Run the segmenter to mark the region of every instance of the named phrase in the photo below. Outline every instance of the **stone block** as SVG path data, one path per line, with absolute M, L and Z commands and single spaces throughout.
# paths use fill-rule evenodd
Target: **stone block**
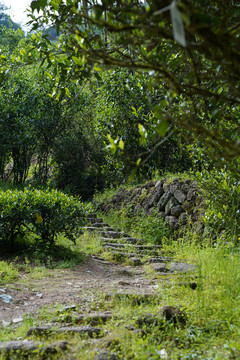
M 187 197 L 181 190 L 177 189 L 174 193 L 174 196 L 180 204 L 184 204 L 182 203 L 185 201 Z
M 157 204 L 157 206 L 159 210 L 160 211 L 164 210 L 165 206 L 172 196 L 172 193 L 170 191 L 166 191 L 168 192 L 165 192 L 163 196 L 162 196 Z
M 184 211 L 181 205 L 178 205 L 171 208 L 171 215 L 177 218 L 178 218 L 183 211 Z
M 175 197 L 173 195 L 167 203 L 165 207 L 165 215 L 167 215 L 171 214 L 171 209 L 179 204 Z

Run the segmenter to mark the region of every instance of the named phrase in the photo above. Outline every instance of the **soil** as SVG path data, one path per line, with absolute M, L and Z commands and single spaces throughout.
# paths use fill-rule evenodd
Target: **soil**
M 144 268 L 140 266 L 133 267 L 100 260 L 90 255 L 83 265 L 76 266 L 74 270 L 62 269 L 49 270 L 49 273 L 45 276 L 36 280 L 29 274 L 22 272 L 20 278 L 16 283 L 10 284 L 0 289 L 0 295 L 6 294 L 12 297 L 11 303 L 5 303 L 0 297 L 0 321 L 16 321 L 25 315 L 33 315 L 38 313 L 43 306 L 55 306 L 59 304 L 63 305 L 82 304 L 82 310 L 99 295 L 118 292 L 140 294 L 148 294 L 156 292 L 157 284 L 160 280 L 151 278 L 144 272 Z

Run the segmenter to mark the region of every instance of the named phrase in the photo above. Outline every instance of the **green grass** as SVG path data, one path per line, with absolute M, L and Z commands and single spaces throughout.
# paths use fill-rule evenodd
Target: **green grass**
M 6 262 L 7 261 L 0 261 L 0 286 L 6 284 L 10 283 L 17 280 L 19 276 L 19 273 L 17 269 L 14 265 L 14 264 Z

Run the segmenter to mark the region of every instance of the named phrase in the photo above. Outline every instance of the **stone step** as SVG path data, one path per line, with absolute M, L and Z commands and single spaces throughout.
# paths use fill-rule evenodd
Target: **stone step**
M 135 250 L 136 254 L 141 254 L 147 256 L 151 256 L 158 255 L 158 253 L 154 250 L 148 250 L 144 249 L 132 248 L 131 245 L 127 246 L 124 246 L 123 247 L 121 243 L 119 247 L 117 244 L 105 244 L 104 247 L 105 249 L 110 250 L 115 250 L 119 249 L 127 253 Z
M 87 216 L 88 220 L 90 218 L 97 218 L 97 214 L 95 213 L 89 213 Z
M 144 254 L 135 253 L 131 253 L 123 251 L 114 251 L 116 250 L 110 252 L 114 257 L 118 257 L 135 258 L 145 258 L 148 257 Z M 171 258 L 159 256 L 155 256 L 144 260 L 145 263 L 157 263 L 170 262 L 174 259 Z M 149 254 L 148 256 L 150 256 Z
M 162 262 L 166 259 L 159 256 L 159 251 L 162 247 L 161 245 L 145 244 L 143 239 L 137 239 L 124 232 L 120 229 L 114 230 L 107 224 L 102 221 L 101 218 L 99 223 L 97 218 L 94 213 L 92 217 L 88 216 L 91 220 L 91 226 L 85 227 L 85 230 L 92 231 L 96 232 L 101 238 L 101 242 L 105 250 L 111 252 L 114 257 L 140 258 L 152 257 L 149 260 L 150 263 Z
M 92 221 L 93 219 L 95 223 L 103 223 L 103 219 L 101 218 L 91 218 Z M 88 220 L 89 220 L 89 219 L 88 218 Z
M 51 344 L 45 344 L 41 342 L 32 341 L 24 340 L 23 341 L 17 340 L 12 340 L 14 341 L 0 342 L 0 353 L 8 354 L 12 354 L 17 353 L 20 359 L 20 356 L 26 354 L 27 357 L 27 355 L 32 352 L 33 354 L 37 355 L 37 350 L 41 351 L 41 354 L 53 353 L 57 352 L 61 349 L 62 350 L 67 350 L 68 342 L 66 341 L 58 341 L 54 342 Z M 8 357 L 9 360 L 12 357 Z
M 96 223 L 92 223 L 91 226 L 91 227 L 102 228 L 111 228 L 109 224 L 101 222 L 102 223 L 100 223 L 94 222 Z
M 129 237 L 127 237 L 120 240 L 124 241 L 124 243 L 129 244 L 136 244 L 139 240 L 135 238 Z M 106 242 L 111 243 L 111 242 L 115 243 L 117 239 L 111 238 L 104 238 L 106 237 L 102 238 L 101 239 L 102 242 Z
M 147 260 L 148 263 L 156 263 L 169 262 L 173 261 L 173 259 L 169 257 L 161 257 L 157 256 L 159 257 L 154 257 Z
M 128 238 L 130 236 L 126 233 L 117 231 L 102 231 L 100 232 L 102 237 L 105 238 L 110 238 L 108 237 L 116 239 L 124 238 Z
M 57 329 L 50 326 L 45 326 L 31 327 L 27 332 L 27 337 L 33 335 L 46 335 L 48 336 L 53 333 L 56 333 L 61 334 L 59 333 L 70 334 L 75 333 L 83 335 L 87 335 L 90 337 L 94 337 L 98 336 L 99 337 L 101 333 L 101 329 L 99 328 L 93 327 L 89 325 L 84 325 L 86 326 L 68 326 L 57 328 Z
M 162 246 L 160 245 L 143 245 L 129 244 L 125 242 L 123 243 L 113 242 L 109 242 L 103 241 L 104 246 L 105 245 L 109 245 L 119 247 L 124 247 L 128 246 L 128 247 L 140 250 L 158 250 L 162 249 Z
M 111 313 L 91 313 L 93 314 L 88 314 L 86 315 L 82 314 L 77 316 L 75 320 L 77 324 L 78 323 L 86 322 L 92 326 L 101 325 L 102 323 L 106 323 L 107 321 L 111 320 L 113 316 L 112 315 Z
M 124 249 L 121 249 L 121 251 L 114 251 L 116 250 L 111 251 L 111 254 L 115 257 L 125 257 L 129 258 L 133 257 L 131 258 L 138 257 L 143 258 L 150 255 L 146 254 L 140 253 L 139 252 L 137 253 L 127 252 L 129 251 L 124 251 Z M 111 248 L 110 250 L 112 250 Z
M 83 228 L 84 230 L 89 231 L 100 233 L 103 231 L 112 231 L 110 232 L 115 231 L 110 227 L 101 227 L 91 226 L 87 226 Z
M 67 318 L 64 313 L 62 318 L 61 316 L 55 319 L 55 322 L 59 323 L 60 322 L 64 322 L 78 324 L 87 323 L 88 325 L 95 326 L 100 325 L 105 323 L 113 318 L 113 316 L 111 312 L 103 313 L 93 312 L 95 313 L 85 314 L 68 314 L 67 313 Z

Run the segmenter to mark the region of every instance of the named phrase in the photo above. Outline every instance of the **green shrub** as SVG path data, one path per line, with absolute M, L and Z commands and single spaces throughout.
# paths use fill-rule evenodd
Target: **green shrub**
M 172 234 L 173 230 L 172 229 L 167 222 L 165 222 L 163 218 L 158 215 L 160 214 L 156 211 L 151 215 L 147 215 L 143 213 L 142 213 L 135 217 L 135 226 L 136 230 L 140 235 L 143 239 L 144 238 L 147 242 L 157 244 L 162 244 L 162 242 L 163 238 L 168 237 Z
M 83 219 L 85 212 L 83 205 L 72 197 L 55 190 L 47 191 L 32 189 L 24 189 L 24 191 L 12 190 L 0 191 L 0 241 L 9 243 L 12 249 L 16 239 L 20 236 L 29 234 L 33 234 L 44 243 L 48 242 L 53 243 L 56 235 L 62 233 L 74 242 L 79 230 L 79 226 L 83 224 Z
M 197 174 L 200 186 L 205 192 L 205 196 L 206 210 L 204 216 L 205 223 L 216 235 L 220 233 L 224 234 L 224 232 L 232 236 L 235 241 L 238 241 L 240 230 L 240 180 L 228 171 L 222 170 L 220 171 L 205 171 Z M 225 236 L 221 238 L 225 239 Z

